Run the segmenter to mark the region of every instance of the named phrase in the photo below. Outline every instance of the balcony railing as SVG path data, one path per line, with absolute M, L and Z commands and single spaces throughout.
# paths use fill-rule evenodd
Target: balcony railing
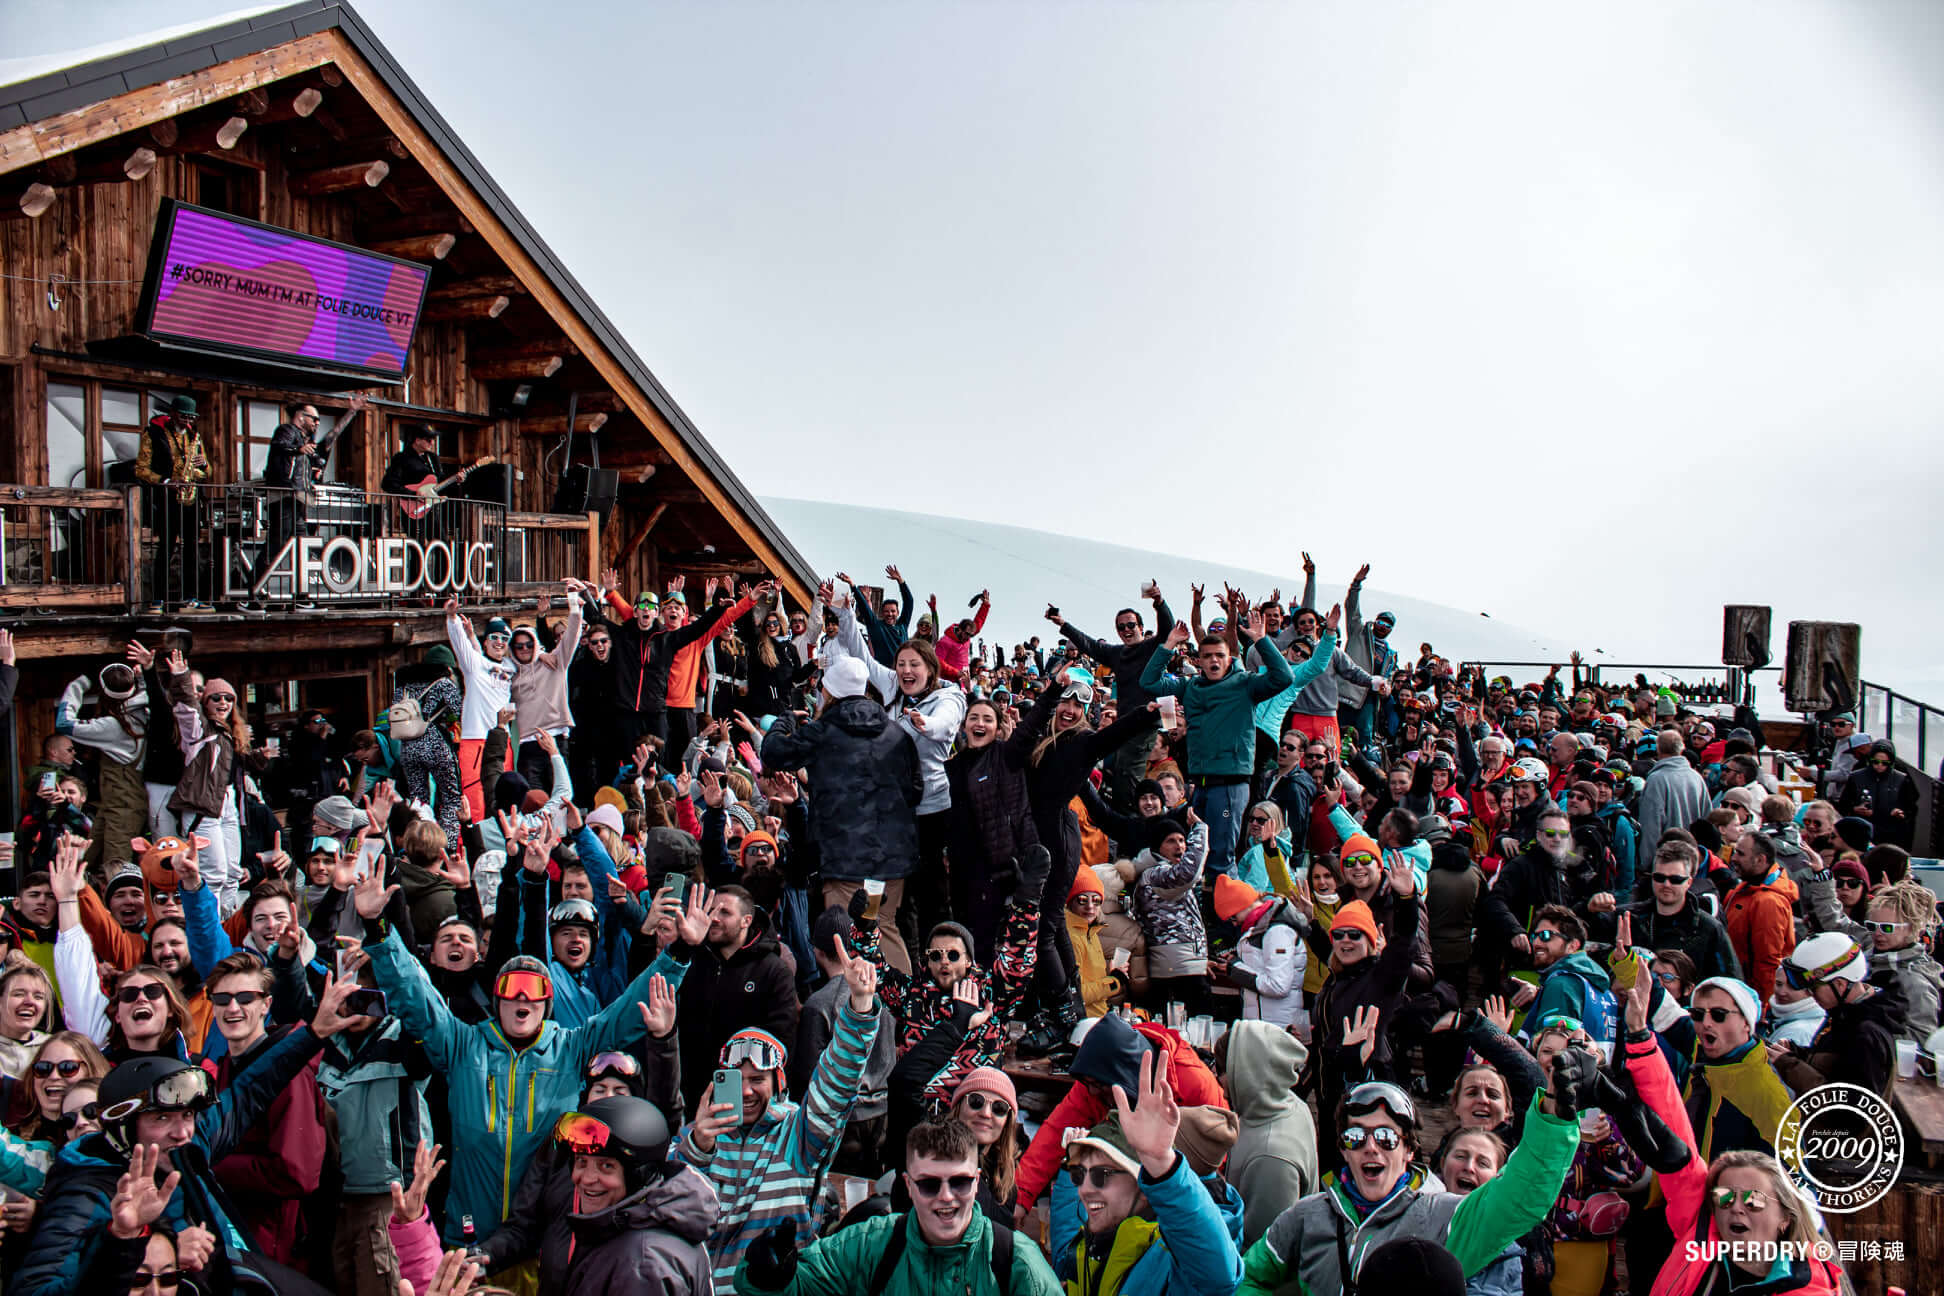
M 284 608 L 356 609 L 439 603 L 450 597 L 472 606 L 507 602 L 555 586 L 564 575 L 592 576 L 598 524 L 591 516 L 508 512 L 502 505 L 461 499 L 427 502 L 327 485 L 308 492 L 250 484 L 206 484 L 165 488 L 138 486 L 99 490 L 0 485 L 0 607 L 32 607 L 54 613 L 133 612 L 147 607 Z

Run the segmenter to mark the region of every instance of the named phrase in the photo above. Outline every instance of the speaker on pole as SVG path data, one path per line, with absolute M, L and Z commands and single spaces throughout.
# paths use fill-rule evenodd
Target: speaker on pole
M 1791 621 L 1788 627 L 1785 668 L 1786 701 L 1791 710 L 1806 713 L 1852 710 L 1860 698 L 1860 626 L 1854 623 Z
M 1749 605 L 1725 605 L 1721 657 L 1724 665 L 1758 669 L 1767 665 L 1771 659 L 1770 643 L 1772 610 L 1769 606 Z

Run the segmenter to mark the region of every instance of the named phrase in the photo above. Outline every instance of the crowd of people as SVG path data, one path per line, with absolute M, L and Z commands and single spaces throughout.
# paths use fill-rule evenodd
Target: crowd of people
M 1641 680 L 1604 684 L 1573 660 L 1523 682 L 1394 641 L 1395 617 L 1363 614 L 1365 569 L 1329 601 L 1306 554 L 1300 599 L 1192 589 L 1185 620 L 1151 582 L 1098 639 L 1048 607 L 1048 644 L 986 645 L 987 591 L 949 622 L 890 566 L 882 595 L 838 572 L 799 608 L 775 584 L 628 591 L 571 579 L 523 625 L 446 610 L 447 640 L 398 673 L 389 710 L 347 735 L 309 711 L 272 754 L 248 724 L 236 686 L 198 670 L 188 636 L 171 630 L 76 673 L 27 782 L 0 938 L 0 1283 L 8 1293 L 175 1292 L 916 1293 L 1198 1296 L 1283 1292 L 1813 1294 L 1850 1291 L 1850 1277 L 1814 1247 L 1825 1221 L 1774 1154 L 1794 1096 L 1835 1080 L 1888 1094 L 1903 1053 L 1940 1053 L 1936 898 L 1909 875 L 1915 803 L 1892 748 L 1829 716 L 1824 744 L 1791 767 L 1816 793 L 1785 796 L 1757 713 L 1703 714 Z

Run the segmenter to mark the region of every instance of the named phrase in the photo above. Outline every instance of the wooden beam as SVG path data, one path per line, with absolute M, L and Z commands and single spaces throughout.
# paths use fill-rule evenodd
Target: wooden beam
M 66 154 L 54 160 L 47 169 L 49 178 L 60 186 L 101 182 L 139 181 L 151 173 L 157 162 L 157 151 L 148 147 L 137 147 L 123 154 L 82 157 L 76 154 Z
M 503 296 L 493 297 L 471 297 L 446 300 L 429 300 L 423 313 L 423 319 L 439 321 L 466 321 L 498 318 L 510 304 L 510 298 Z
M 326 86 L 334 88 L 344 85 L 344 78 L 342 73 L 334 64 L 326 63 L 317 67 L 316 71 L 319 81 Z
M 396 217 L 374 215 L 369 219 L 361 218 L 358 224 L 360 239 L 370 241 L 423 236 L 428 226 L 451 231 L 463 238 L 474 233 L 473 225 L 455 212 L 447 212 L 434 216 L 422 213 Z
M 0 175 L 138 129 L 320 65 L 352 47 L 333 31 L 324 31 L 115 97 L 0 132 Z
M 794 601 L 807 607 L 812 592 L 696 458 L 619 360 L 607 351 L 593 331 L 545 275 L 532 256 L 446 158 L 432 138 L 351 43 L 337 31 L 319 33 L 331 50 L 328 61 L 334 62 L 366 104 L 391 131 L 407 144 L 418 163 L 521 281 L 530 284 L 535 301 L 573 341 L 609 388 L 620 395 L 628 408 L 689 478 L 699 481 L 706 496 L 762 566 L 780 578 Z
M 550 377 L 562 367 L 565 359 L 557 354 L 525 358 L 517 357 L 473 363 L 469 365 L 469 377 L 484 381 L 511 379 L 537 380 Z
M 272 99 L 263 110 L 249 115 L 262 125 L 299 119 L 308 119 L 323 105 L 323 92 L 314 87 L 305 87 L 293 95 Z
M 510 359 L 549 356 L 571 357 L 578 355 L 578 349 L 565 339 L 556 335 L 525 338 L 508 342 L 477 346 L 471 349 L 469 356 L 476 363 Z M 581 406 L 583 412 L 589 408 L 583 399 Z M 604 412 L 615 412 L 609 408 Z
M 478 275 L 442 283 L 430 290 L 432 296 L 442 299 L 476 296 L 524 295 L 527 289 L 510 275 Z
M 362 188 L 375 188 L 383 182 L 391 169 L 390 164 L 381 159 L 365 162 L 356 162 L 291 176 L 288 184 L 293 193 L 306 196 L 318 196 L 352 191 Z
M 562 436 L 567 431 L 566 414 L 560 413 L 522 418 L 519 424 L 520 430 L 524 435 L 547 436 Z M 600 430 L 611 417 L 605 413 L 576 412 L 575 431 L 582 434 L 591 434 Z
M 652 532 L 670 506 L 665 502 L 657 505 L 648 515 L 628 536 L 617 552 L 610 566 L 620 570 L 625 570 L 634 553 Z
M 239 115 L 201 117 L 184 121 L 173 121 L 150 128 L 150 137 L 159 153 L 172 155 L 232 151 L 249 127 L 249 120 Z
M 252 117 L 258 117 L 269 111 L 271 100 L 269 92 L 260 86 L 247 89 L 237 96 L 232 105 L 233 111 Z
M 424 261 L 443 261 L 457 242 L 457 234 L 449 233 L 423 234 L 371 242 L 366 245 L 372 251 L 411 260 Z
M 57 196 L 56 189 L 41 181 L 0 186 L 0 220 L 40 217 L 53 204 Z

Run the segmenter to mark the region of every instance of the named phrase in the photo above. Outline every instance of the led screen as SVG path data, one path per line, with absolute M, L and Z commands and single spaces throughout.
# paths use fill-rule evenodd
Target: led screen
M 141 328 L 149 336 L 168 343 L 269 356 L 289 361 L 396 378 L 403 377 L 429 274 L 427 267 L 184 204 L 164 203 L 148 268 Z

